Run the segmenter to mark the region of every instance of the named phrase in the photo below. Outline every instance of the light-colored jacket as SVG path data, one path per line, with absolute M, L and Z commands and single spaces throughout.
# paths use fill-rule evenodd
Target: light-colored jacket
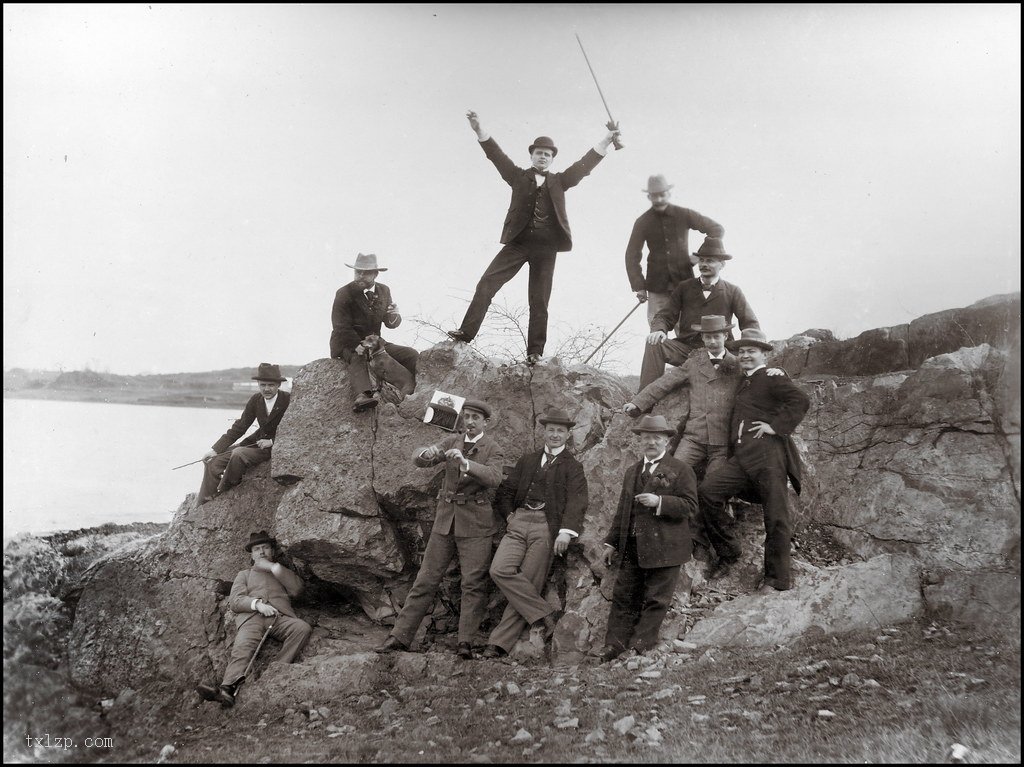
M 291 599 L 298 596 L 304 588 L 301 579 L 294 573 L 284 567 L 281 582 L 271 573 L 250 568 L 239 572 L 234 580 L 228 603 L 231 610 L 236 613 L 235 620 L 238 625 L 248 619 L 254 611 L 252 605 L 253 599 L 260 598 L 269 603 L 283 614 L 293 618 L 297 617 L 291 605 Z
M 638 393 L 631 402 L 644 412 L 680 386 L 688 385 L 690 390 L 689 414 L 686 421 L 684 434 L 701 444 L 721 446 L 729 444 L 730 417 L 737 387 L 743 375 L 733 354 L 726 352 L 723 362 L 716 367 L 705 350 L 697 350 L 681 365 L 669 370 Z
M 433 459 L 425 459 L 422 454 L 427 448 L 418 448 L 413 455 L 413 463 L 419 467 L 429 467 L 444 463 L 446 468 L 438 499 L 433 531 L 443 534 L 452 534 L 456 537 L 484 537 L 492 535 L 497 529 L 490 491 L 502 482 L 503 455 L 500 446 L 485 432 L 469 452 L 464 453 L 469 465 L 468 471 L 461 474 L 456 461 L 449 461 L 442 455 Z M 454 434 L 434 446 L 443 452 L 452 448 L 462 448 L 464 439 L 463 434 Z

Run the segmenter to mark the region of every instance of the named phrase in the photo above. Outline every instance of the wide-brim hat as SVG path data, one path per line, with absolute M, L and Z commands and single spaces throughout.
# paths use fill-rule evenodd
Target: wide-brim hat
M 671 190 L 674 186 L 673 184 L 669 184 L 665 176 L 660 174 L 650 176 L 647 184 L 647 188 L 642 190 L 644 192 L 648 194 L 661 193 Z
M 492 412 L 490 407 L 483 401 L 474 399 L 467 399 L 463 405 L 463 411 L 469 409 L 481 413 L 488 420 L 491 416 Z
M 569 429 L 573 427 L 577 424 L 568 415 L 566 411 L 554 408 L 548 408 L 537 420 L 541 425 L 554 424 L 566 425 Z
M 720 315 L 706 315 L 701 317 L 701 323 L 698 325 L 691 325 L 691 330 L 700 333 L 726 332 L 735 327 L 735 323 L 726 323 L 725 317 Z
M 766 351 L 772 351 L 775 347 L 768 341 L 764 332 L 758 329 L 751 328 L 741 330 L 741 335 L 739 339 L 726 341 L 726 346 L 729 350 L 735 352 L 740 346 L 756 346 Z
M 252 548 L 257 545 L 268 543 L 277 548 L 277 542 L 275 538 L 271 537 L 267 531 L 263 530 L 258 532 L 251 533 L 249 541 L 244 547 L 247 552 L 251 552 Z
M 557 156 L 558 150 L 551 138 L 546 136 L 538 136 L 535 140 L 529 147 L 528 151 L 532 156 L 532 152 L 537 148 L 546 148 L 552 150 L 553 157 Z
M 643 415 L 637 424 L 630 429 L 635 433 L 662 433 L 670 436 L 675 434 L 676 429 L 670 426 L 663 415 Z
M 377 256 L 374 254 L 365 254 L 359 253 L 353 265 L 346 264 L 347 267 L 362 271 L 388 271 L 386 267 L 379 266 L 377 262 Z
M 256 375 L 252 376 L 252 380 L 276 382 L 281 383 L 286 381 L 287 379 L 281 375 L 280 369 L 278 365 L 264 362 L 259 364 Z
M 692 255 L 697 258 L 705 257 L 716 258 L 722 260 L 730 260 L 734 257 L 726 253 L 722 238 L 707 236 L 697 252 Z

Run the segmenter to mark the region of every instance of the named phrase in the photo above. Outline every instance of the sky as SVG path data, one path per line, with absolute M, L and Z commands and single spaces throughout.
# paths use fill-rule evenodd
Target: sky
M 561 336 L 586 328 L 612 328 L 636 304 L 625 274 L 624 251 L 634 220 L 650 205 L 642 191 L 650 174 L 663 173 L 674 185 L 672 201 L 722 223 L 731 260 L 721 275 L 742 288 L 770 338 L 782 339 L 810 328 L 829 328 L 840 338 L 1020 289 L 1020 5 L 691 5 L 687 4 L 95 5 L 4 4 L 4 368 L 91 369 L 125 374 L 194 371 L 272 363 L 301 364 L 328 355 L 331 304 L 358 252 L 376 254 L 405 322 L 385 338 L 425 349 L 443 336 L 416 321 L 456 328 L 479 277 L 497 251 L 510 190 L 485 158 L 464 115 L 470 108 L 513 161 L 528 166 L 528 146 L 539 134 L 553 137 L 560 150 L 553 169 L 562 170 L 603 137 L 607 116 L 574 35 L 579 34 L 625 142 L 566 196 L 574 249 L 557 257 L 548 352 Z M 616 333 L 618 372 L 638 372 L 647 325 L 639 310 Z M 497 297 L 512 306 L 526 304 L 526 268 Z

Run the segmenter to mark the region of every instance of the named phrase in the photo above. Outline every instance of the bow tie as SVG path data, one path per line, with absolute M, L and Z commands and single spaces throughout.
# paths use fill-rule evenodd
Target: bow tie
M 704 291 L 711 291 L 714 286 L 712 285 L 707 285 L 701 282 L 700 284 L 700 288 Z
M 710 358 L 710 362 L 715 366 L 717 366 L 723 362 L 725 360 L 722 358 Z
M 548 175 L 548 171 L 542 171 L 532 168 L 531 167 L 532 172 L 537 175 L 543 176 L 547 176 Z

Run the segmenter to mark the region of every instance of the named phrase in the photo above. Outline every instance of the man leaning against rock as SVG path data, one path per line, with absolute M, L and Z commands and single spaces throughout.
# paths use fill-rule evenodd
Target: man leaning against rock
M 261 641 L 266 634 L 284 643 L 277 660 L 282 663 L 292 663 L 308 640 L 312 630 L 310 625 L 296 616 L 290 601 L 299 595 L 303 588 L 301 578 L 277 561 L 277 541 L 265 531 L 251 533 L 245 549 L 251 555 L 252 567 L 239 572 L 233 583 L 228 602 L 230 608 L 234 613 L 237 628 L 230 659 L 221 684 L 200 684 L 195 689 L 206 701 L 219 702 L 226 708 L 234 705 L 235 697 Z
M 473 659 L 472 642 L 484 617 L 488 592 L 487 575 L 492 553 L 492 540 L 496 527 L 489 491 L 502 481 L 502 451 L 496 442 L 484 432 L 492 414 L 490 407 L 481 400 L 468 399 L 461 410 L 465 434 L 454 434 L 441 442 L 414 451 L 413 462 L 417 467 L 445 466 L 434 522 L 417 576 L 388 638 L 377 648 L 377 652 L 408 651 L 420 624 L 432 604 L 445 572 L 457 552 L 461 577 L 461 596 L 457 654 L 464 659 Z
M 507 530 L 499 545 L 490 569 L 490 576 L 509 602 L 499 623 L 490 635 L 484 658 L 497 658 L 506 655 L 513 647 L 527 624 L 541 630 L 546 641 L 553 633 L 557 619 L 555 608 L 542 596 L 554 555 L 563 556 L 572 540 L 580 535 L 588 502 L 588 487 L 582 464 L 567 450 L 566 443 L 575 423 L 564 410 L 549 409 L 537 420 L 544 428 L 544 449 L 524 455 L 500 486 L 495 501 L 498 511 L 508 520 Z
M 739 340 L 727 342 L 727 346 L 735 353 L 744 375 L 736 392 L 730 423 L 731 457 L 708 472 L 698 489 L 701 513 L 709 540 L 719 556 L 718 575 L 724 574 L 739 559 L 741 552 L 734 527 L 725 509 L 725 502 L 732 496 L 753 490 L 759 495 L 763 508 L 765 533 L 763 586 L 785 591 L 792 587 L 790 550 L 792 530 L 787 495 L 787 478 L 792 481 L 795 492 L 800 493 L 800 459 L 791 435 L 809 409 L 809 398 L 786 376 L 767 375 L 766 354 L 774 348 L 761 330 L 744 329 Z

